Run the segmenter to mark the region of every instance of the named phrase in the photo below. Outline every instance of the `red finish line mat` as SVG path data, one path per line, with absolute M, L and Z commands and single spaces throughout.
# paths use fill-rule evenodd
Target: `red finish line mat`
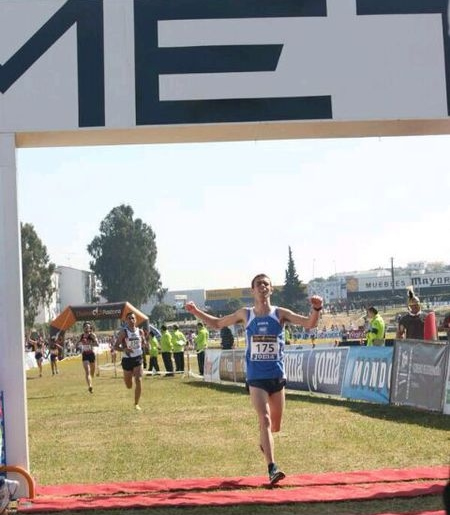
M 440 510 L 436 511 L 424 511 L 416 512 L 418 511 L 400 514 L 398 513 L 389 513 L 377 514 L 380 515 L 445 515 L 445 511 L 443 510 Z
M 449 469 L 445 466 L 408 469 L 393 469 L 317 474 L 306 474 L 289 476 L 273 489 L 267 484 L 267 477 L 208 478 L 186 479 L 163 479 L 133 482 L 117 482 L 105 484 L 81 484 L 50 486 L 38 486 L 36 499 L 20 501 L 17 512 L 28 513 L 46 513 L 70 510 L 129 508 L 208 506 L 221 506 L 245 504 L 276 504 L 326 502 L 353 500 L 365 500 L 402 497 L 412 497 L 441 494 L 448 478 Z

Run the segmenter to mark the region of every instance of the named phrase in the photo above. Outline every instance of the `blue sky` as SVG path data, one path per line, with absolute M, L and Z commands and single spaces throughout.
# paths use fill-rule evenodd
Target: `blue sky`
M 85 247 L 98 234 L 100 222 L 112 208 L 122 203 L 132 205 L 135 215 L 154 228 L 158 250 L 157 264 L 164 286 L 171 289 L 243 287 L 257 273 L 264 271 L 278 284 L 283 283 L 290 245 L 300 279 L 307 283 L 313 276 L 329 277 L 332 273 L 390 266 L 391 256 L 398 267 L 413 261 L 450 261 L 450 239 L 447 232 L 450 219 L 450 173 L 449 158 L 450 136 L 417 137 L 274 141 L 44 149 L 19 149 L 17 154 L 20 221 L 32 223 L 55 264 L 87 269 L 90 261 Z

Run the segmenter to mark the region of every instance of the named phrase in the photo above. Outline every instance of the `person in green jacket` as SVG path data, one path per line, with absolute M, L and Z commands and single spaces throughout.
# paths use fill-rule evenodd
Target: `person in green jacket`
M 173 370 L 172 353 L 173 349 L 172 340 L 172 336 L 168 330 L 167 326 L 163 325 L 161 327 L 161 333 L 162 333 L 160 341 L 161 353 L 166 371 L 166 376 L 170 377 L 174 376 Z
M 199 371 L 199 374 L 203 376 L 204 374 L 204 370 L 205 350 L 208 344 L 208 338 L 209 334 L 207 330 L 202 322 L 197 322 L 197 333 L 195 339 L 195 346 L 197 354 L 197 359 Z
M 149 365 L 148 370 L 154 373 L 158 373 L 160 370 L 158 360 L 159 345 L 155 334 L 153 331 L 149 331 Z
M 187 343 L 186 337 L 179 328 L 178 325 L 172 325 L 172 337 L 173 355 L 175 362 L 176 372 L 184 372 L 184 350 Z
M 367 346 L 372 346 L 376 345 L 381 346 L 385 344 L 385 323 L 383 319 L 376 308 L 371 305 L 367 310 L 367 314 L 369 321 L 369 326 L 366 334 Z

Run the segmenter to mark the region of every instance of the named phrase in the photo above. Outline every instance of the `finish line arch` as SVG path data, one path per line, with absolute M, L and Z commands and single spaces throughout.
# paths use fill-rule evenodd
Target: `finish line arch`
M 0 232 L 0 259 L 6 272 L 0 274 L 0 390 L 4 392 L 7 463 L 29 470 L 26 391 L 23 355 L 24 334 L 23 330 L 20 237 L 17 201 L 16 148 L 24 147 L 305 138 L 450 134 L 450 49 L 448 0 L 225 0 L 221 2 L 201 0 L 4 0 L 0 1 Z
M 50 324 L 49 332 L 51 337 L 56 336 L 64 337 L 65 332 L 78 321 L 82 321 L 115 320 L 119 319 L 124 321 L 128 313 L 133 312 L 136 317 L 136 325 L 147 330 L 156 328 L 150 325 L 148 316 L 128 302 L 122 302 L 95 304 L 87 304 L 75 306 L 67 306 Z

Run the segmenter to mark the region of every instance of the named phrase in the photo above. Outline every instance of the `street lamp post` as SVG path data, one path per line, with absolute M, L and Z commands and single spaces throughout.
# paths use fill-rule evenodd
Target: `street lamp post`
M 394 259 L 395 258 L 391 257 L 391 273 L 392 289 L 391 289 L 393 301 L 395 302 L 394 297 L 395 299 L 395 285 L 394 266 Z

